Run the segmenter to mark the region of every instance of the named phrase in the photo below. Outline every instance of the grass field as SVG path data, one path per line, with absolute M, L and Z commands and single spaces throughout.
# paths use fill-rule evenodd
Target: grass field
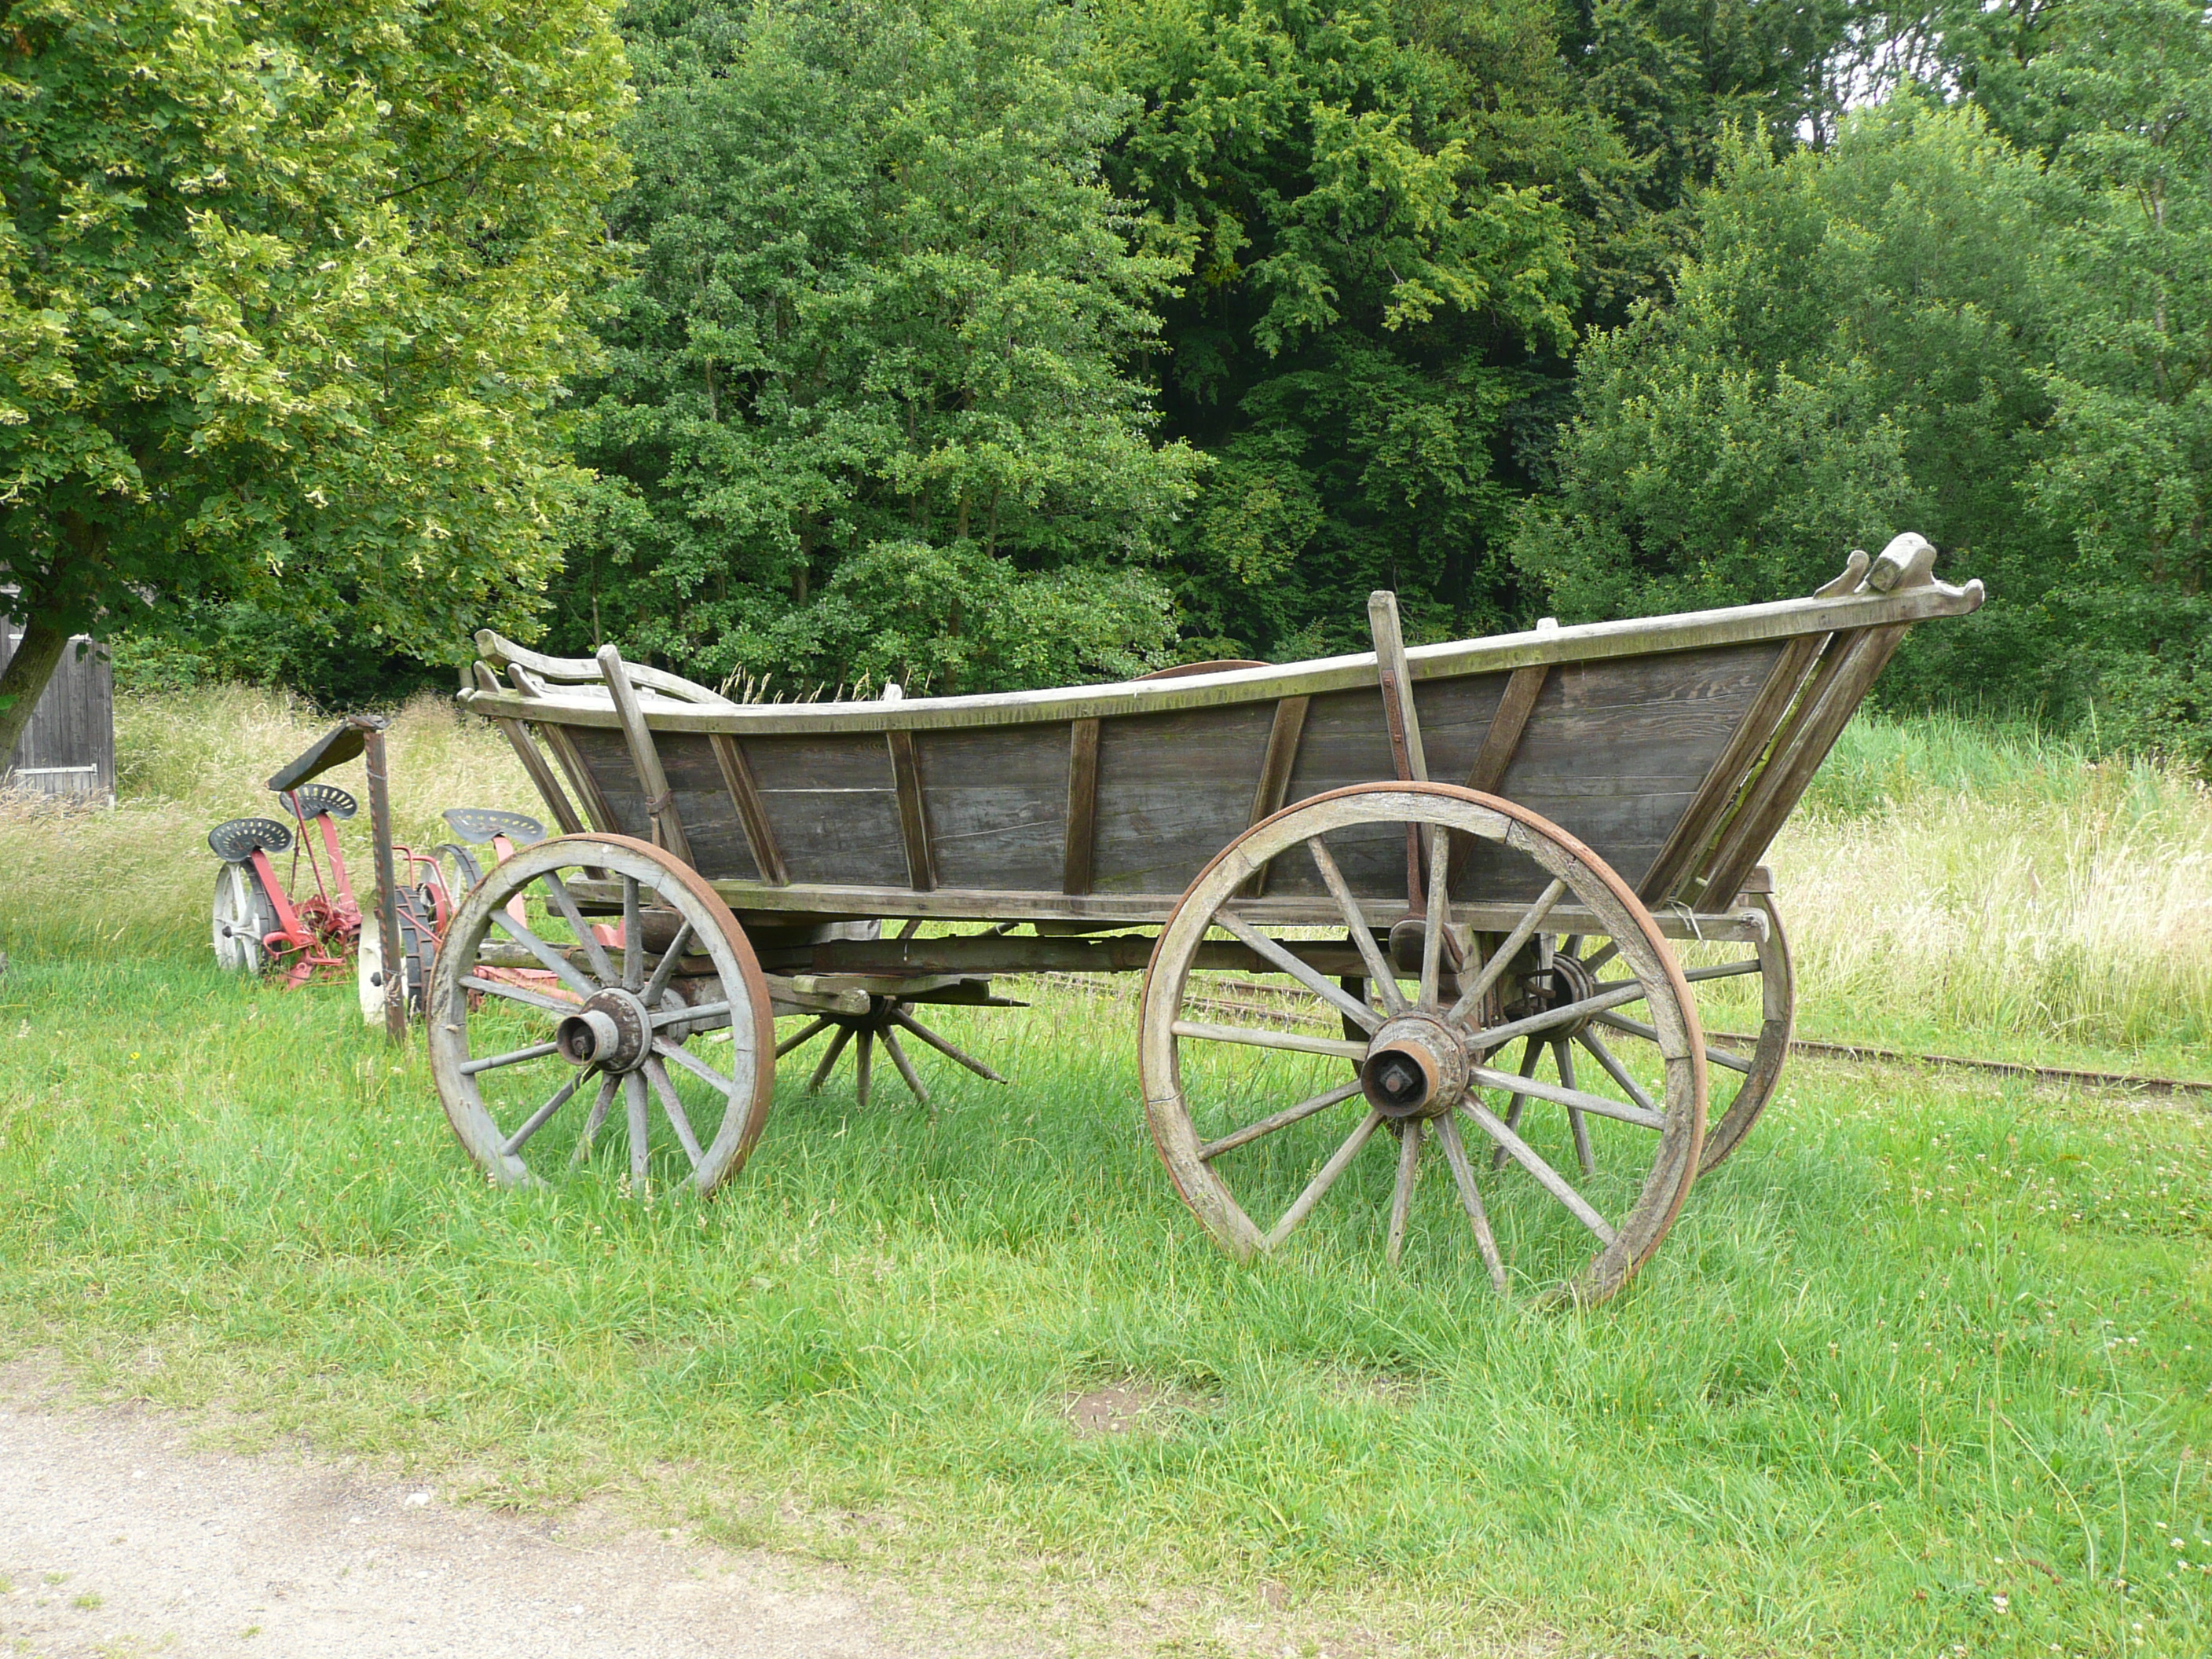
M 2201 1112 L 1966 1076 L 1797 1065 L 1748 1147 L 1706 1182 L 1632 1291 L 1595 1312 L 1547 1315 L 1498 1304 L 1444 1230 L 1423 1231 L 1396 1273 L 1357 1229 L 1313 1229 L 1280 1261 L 1240 1270 L 1217 1255 L 1174 1197 L 1141 1130 L 1127 1002 L 1052 989 L 1031 1010 L 950 1016 L 946 1029 L 1017 1079 L 1000 1090 L 923 1061 L 943 1109 L 934 1122 L 889 1092 L 860 1113 L 844 1078 L 812 1102 L 788 1085 L 754 1162 L 716 1201 L 636 1206 L 599 1183 L 529 1197 L 488 1191 L 452 1143 L 421 1060 L 365 1033 L 343 991 L 286 996 L 224 979 L 203 963 L 210 859 L 191 844 L 315 730 L 258 694 L 228 692 L 132 708 L 124 726 L 127 803 L 113 815 L 0 811 L 0 934 L 16 960 L 0 988 L 0 1342 L 57 1352 L 95 1386 L 246 1412 L 248 1431 L 407 1461 L 463 1493 L 532 1506 L 610 1490 L 729 1538 L 865 1559 L 975 1601 L 985 1619 L 1135 1620 L 1135 1652 L 1536 1651 L 1580 1654 L 2183 1654 L 2212 1651 L 2212 1320 L 2206 1317 L 2212 1127 Z M 2212 802 L 2185 781 L 1937 721 L 1858 726 L 1775 857 L 1812 1031 L 2204 1073 L 2212 959 Z M 440 804 L 530 804 L 496 742 L 419 707 L 394 739 L 402 823 L 419 835 Z M 1129 1434 L 1073 1432 L 1069 1396 L 1119 1384 L 1153 1405 Z

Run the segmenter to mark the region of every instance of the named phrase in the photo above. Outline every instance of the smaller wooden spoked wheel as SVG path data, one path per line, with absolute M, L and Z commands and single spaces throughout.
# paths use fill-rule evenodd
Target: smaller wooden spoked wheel
M 1273 816 L 1228 846 L 1188 890 L 1158 942 L 1143 993 L 1140 1066 L 1152 1135 L 1181 1194 L 1217 1242 L 1239 1260 L 1273 1251 L 1301 1230 L 1324 1230 L 1356 1248 L 1371 1238 L 1395 1262 L 1416 1232 L 1470 1241 L 1495 1287 L 1595 1304 L 1614 1294 L 1658 1245 L 1695 1179 L 1705 1124 L 1706 1065 L 1692 994 L 1656 924 L 1625 883 L 1590 850 L 1538 815 L 1494 797 L 1437 784 L 1370 784 L 1314 798 Z M 1507 1070 L 1500 1061 L 1524 1039 L 1564 1045 L 1601 1012 L 1626 1008 L 1655 1031 L 1648 1065 L 1553 1081 Z M 1617 981 L 1599 991 L 1546 969 L 1545 926 L 1555 911 L 1607 938 Z M 1471 933 L 1455 908 L 1486 901 L 1486 925 L 1513 915 L 1509 931 Z M 1334 928 L 1268 925 L 1286 910 L 1335 913 Z M 1255 990 L 1251 965 L 1230 973 L 1211 966 L 1241 956 L 1284 984 Z M 1424 1156 L 1433 1144 L 1447 1178 L 1420 1188 Z M 1497 893 L 1531 894 L 1498 910 Z
M 627 836 L 579 834 L 523 848 L 488 872 L 460 902 L 435 961 L 427 1018 L 433 1072 L 448 1117 L 465 1150 L 496 1183 L 532 1185 L 593 1162 L 602 1139 L 626 1144 L 632 1188 L 673 1184 L 710 1194 L 740 1169 L 765 1125 L 773 1088 L 773 1022 L 767 983 L 738 923 L 702 878 L 661 849 Z M 585 878 L 620 888 L 619 911 L 587 916 L 571 889 Z

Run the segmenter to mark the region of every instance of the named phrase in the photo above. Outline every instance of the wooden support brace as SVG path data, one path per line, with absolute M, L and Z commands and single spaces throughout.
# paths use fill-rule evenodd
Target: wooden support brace
M 691 864 L 692 858 L 676 804 L 634 686 L 617 647 L 608 643 L 596 655 L 605 676 L 646 799 L 646 810 L 658 842 L 684 864 Z
M 566 728 L 556 721 L 541 722 L 538 728 L 561 768 L 590 827 L 603 833 L 619 833 L 620 828 L 594 777 Z M 545 696 L 544 685 L 521 664 L 510 664 L 507 672 L 516 690 L 530 699 Z
M 1092 888 L 1097 793 L 1100 720 L 1093 718 L 1071 721 L 1066 817 L 1062 892 L 1071 895 L 1088 895 Z
M 1501 784 L 1548 675 L 1548 667 L 1540 665 L 1512 672 L 1468 776 L 1467 787 L 1480 792 L 1494 793 Z
M 581 831 L 585 825 L 566 793 L 561 787 L 550 764 L 532 740 L 523 721 L 501 717 L 494 720 L 508 742 L 565 835 Z M 478 685 L 486 691 L 495 692 L 501 688 L 488 665 L 479 662 L 473 666 Z
M 902 727 L 887 731 L 886 740 L 892 764 L 901 828 L 911 887 L 919 891 L 933 891 L 937 884 L 919 763 L 911 732 Z
M 775 886 L 788 885 L 789 875 L 774 835 L 773 828 L 751 769 L 736 738 L 725 733 L 713 733 L 709 741 L 763 881 Z
M 1301 696 L 1280 699 L 1276 702 L 1269 738 L 1247 824 L 1255 825 L 1283 807 L 1310 702 L 1310 697 Z M 1273 860 L 1255 872 L 1243 889 L 1245 896 L 1256 897 L 1263 895 Z

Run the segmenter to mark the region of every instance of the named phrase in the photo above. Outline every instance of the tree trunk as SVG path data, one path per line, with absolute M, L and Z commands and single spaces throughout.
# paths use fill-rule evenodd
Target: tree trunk
M 44 617 L 34 616 L 23 618 L 24 630 L 4 670 L 0 670 L 0 769 L 5 769 L 45 690 L 69 645 L 69 635 Z

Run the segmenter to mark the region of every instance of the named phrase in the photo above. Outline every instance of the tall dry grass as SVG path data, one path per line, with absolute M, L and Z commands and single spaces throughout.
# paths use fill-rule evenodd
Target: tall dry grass
M 240 686 L 217 686 L 153 696 L 118 698 L 116 712 L 118 805 L 111 811 L 20 794 L 0 798 L 0 946 L 20 954 L 70 956 L 206 951 L 210 945 L 210 901 L 217 863 L 204 838 L 215 823 L 236 816 L 283 816 L 264 781 L 336 724 L 282 692 Z M 395 716 L 388 738 L 395 836 L 426 848 L 453 837 L 438 816 L 447 806 L 501 806 L 544 817 L 535 791 L 497 731 L 428 694 L 410 702 Z M 341 845 L 360 891 L 372 884 L 366 781 L 358 759 L 325 777 L 362 802 L 361 814 L 341 828 Z
M 1772 852 L 1781 905 L 1798 962 L 1804 1029 L 1843 1036 L 1936 1030 L 2019 1045 L 2172 1050 L 2212 1042 L 2212 795 L 2202 783 L 2140 762 L 2097 759 L 2075 745 L 2029 731 L 2002 731 L 1951 718 L 1863 716 L 1854 724 Z M 118 706 L 118 806 L 112 811 L 58 808 L 34 798 L 0 801 L 0 941 L 19 952 L 72 955 L 205 950 L 214 862 L 204 836 L 220 819 L 273 811 L 264 779 L 329 728 L 330 722 L 281 693 L 239 686 L 124 700 Z M 504 806 L 544 817 L 534 791 L 496 731 L 428 695 L 399 712 L 390 737 L 398 833 L 426 845 L 447 838 L 437 814 L 449 805 Z M 367 812 L 344 828 L 348 858 L 367 872 Z M 359 762 L 331 780 L 366 799 Z

